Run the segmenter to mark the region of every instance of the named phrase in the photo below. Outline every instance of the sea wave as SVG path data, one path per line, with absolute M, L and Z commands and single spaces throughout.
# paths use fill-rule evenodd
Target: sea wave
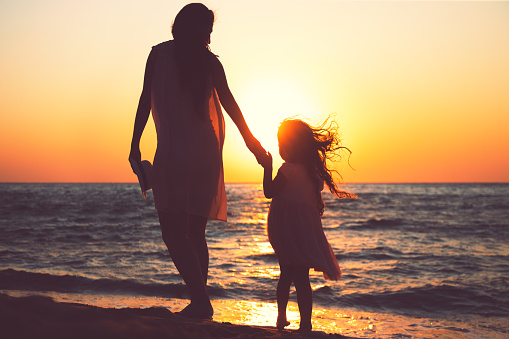
M 485 293 L 475 289 L 448 285 L 425 285 L 420 287 L 415 287 L 394 291 L 387 291 L 379 293 L 353 293 L 340 296 L 338 302 L 345 306 L 367 309 L 394 312 L 406 315 L 421 316 L 425 314 L 429 315 L 448 314 L 474 314 L 486 317 L 500 317 L 509 316 L 509 305 L 506 300 Z
M 435 286 L 427 284 L 422 286 L 377 292 L 356 293 L 338 293 L 336 288 L 326 285 L 316 288 L 313 294 L 314 303 L 318 306 L 338 308 L 354 308 L 364 310 L 393 313 L 409 316 L 473 314 L 488 317 L 502 317 L 509 316 L 509 304 L 504 296 L 491 295 L 478 290 L 474 287 L 468 288 L 444 284 Z M 0 271 L 0 290 L 50 291 L 61 293 L 104 294 L 142 296 L 169 298 L 189 298 L 187 287 L 181 283 L 145 283 L 130 279 L 96 279 L 80 276 L 30 272 L 10 269 Z M 208 288 L 212 299 L 241 299 L 247 296 L 254 297 L 262 301 L 274 301 L 274 291 L 270 289 L 258 290 L 260 287 L 236 283 L 226 285 L 212 284 Z M 352 276 L 345 276 L 349 281 L 354 280 Z M 291 291 L 291 297 L 295 298 L 295 291 Z
M 400 226 L 408 225 L 408 221 L 402 218 L 371 218 L 367 220 L 359 220 L 352 222 L 343 224 L 342 227 L 348 228 L 350 230 L 362 231 L 379 230 L 379 229 L 384 230 L 396 228 L 395 229 L 402 227 Z

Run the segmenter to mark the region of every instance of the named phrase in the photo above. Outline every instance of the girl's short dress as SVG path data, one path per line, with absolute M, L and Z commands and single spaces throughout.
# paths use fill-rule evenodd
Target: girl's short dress
M 281 265 L 295 265 L 306 266 L 322 272 L 326 280 L 339 280 L 341 276 L 340 268 L 333 251 L 325 236 L 322 226 L 321 219 L 317 206 L 323 185 L 317 190 L 303 165 L 296 163 L 283 163 L 279 170 L 287 180 L 285 187 L 278 195 L 274 197 L 271 203 L 268 216 L 268 236 L 271 244 Z
M 151 108 L 157 134 L 157 147 L 151 175 L 155 205 L 159 212 L 183 212 L 201 216 L 211 219 L 226 221 L 227 217 L 222 155 L 224 139 L 224 120 L 217 94 L 210 77 L 207 84 L 208 102 L 205 116 L 196 113 L 195 106 L 190 94 L 181 89 L 179 78 L 179 69 L 176 62 L 174 41 L 170 40 L 153 47 L 152 51 L 155 55 L 154 71 L 151 86 Z M 216 57 L 210 52 L 211 59 Z

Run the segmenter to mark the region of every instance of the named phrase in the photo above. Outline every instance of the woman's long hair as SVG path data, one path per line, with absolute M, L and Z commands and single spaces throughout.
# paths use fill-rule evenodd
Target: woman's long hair
M 336 173 L 341 177 L 337 170 L 328 168 L 327 161 L 331 161 L 341 157 L 339 151 L 344 150 L 351 152 L 347 147 L 342 146 L 337 132 L 338 128 L 337 124 L 333 121 L 327 125 L 328 119 L 318 127 L 312 127 L 301 120 L 297 119 L 287 119 L 282 122 L 278 131 L 278 138 L 280 146 L 286 154 L 290 161 L 300 163 L 304 165 L 310 177 L 314 182 L 317 190 L 317 194 L 320 196 L 318 208 L 321 216 L 323 214 L 325 206 L 321 198 L 320 189 L 323 180 L 329 188 L 330 192 L 340 198 L 356 198 L 357 196 L 348 192 L 341 190 L 334 181 L 332 173 Z
M 192 3 L 183 7 L 180 12 L 176 16 L 172 26 L 172 33 L 176 46 L 176 59 L 179 70 L 179 81 L 183 90 L 190 93 L 197 112 L 200 116 L 204 117 L 206 108 L 205 104 L 208 97 L 207 88 L 207 81 L 211 72 L 211 53 L 209 47 L 210 39 L 210 35 L 214 21 L 214 13 L 201 3 Z

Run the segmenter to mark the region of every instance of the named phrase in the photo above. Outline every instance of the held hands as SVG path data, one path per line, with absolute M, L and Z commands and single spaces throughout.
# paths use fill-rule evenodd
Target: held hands
M 250 151 L 254 154 L 259 164 L 261 164 L 261 162 L 267 155 L 267 153 L 260 143 L 256 138 L 253 137 L 247 140 L 246 141 L 246 145 Z
M 270 153 L 265 150 L 257 139 L 253 137 L 253 138 L 248 141 L 246 141 L 246 144 L 250 151 L 254 154 L 256 158 L 258 163 L 264 168 L 268 169 L 272 169 L 272 157 Z
M 266 152 L 268 153 L 266 154 L 258 161 L 261 166 L 265 169 L 269 169 L 272 170 L 272 160 L 273 162 L 272 156 L 270 152 Z

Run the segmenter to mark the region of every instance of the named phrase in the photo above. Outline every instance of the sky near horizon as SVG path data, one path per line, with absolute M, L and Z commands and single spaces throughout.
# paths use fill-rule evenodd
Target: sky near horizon
M 307 0 L 212 0 L 203 2 L 217 14 L 210 47 L 223 63 L 230 87 L 254 134 L 274 156 L 276 171 L 281 162 L 277 152 L 276 129 L 283 118 L 297 115 L 315 124 L 332 114 L 340 126 L 343 144 L 352 150 L 349 168 L 347 154 L 337 166 L 345 182 L 509 182 L 509 2 L 361 1 Z M 132 182 L 136 180 L 127 161 L 138 99 L 141 92 L 145 62 L 151 47 L 171 38 L 170 27 L 175 15 L 189 1 L 93 0 L 82 2 L 58 0 L 21 1 L 0 2 L 0 182 Z M 263 171 L 245 147 L 238 131 L 225 113 L 227 125 L 224 153 L 225 178 L 226 182 L 261 182 Z M 142 143 L 142 158 L 151 160 L 155 151 L 155 129 L 150 118 Z

